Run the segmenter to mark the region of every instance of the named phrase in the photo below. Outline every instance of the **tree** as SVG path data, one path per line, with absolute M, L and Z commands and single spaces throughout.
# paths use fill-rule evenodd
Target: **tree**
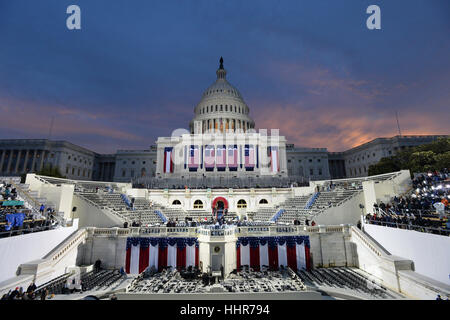
M 447 151 L 447 152 L 440 154 L 436 155 L 436 162 L 435 167 L 438 169 L 436 170 L 441 170 L 445 168 L 449 169 L 450 167 L 450 151 Z
M 436 154 L 446 153 L 446 152 L 450 151 L 450 138 L 438 138 L 438 140 L 432 143 L 423 145 L 416 147 L 416 151 L 432 151 Z
M 40 171 L 36 173 L 39 175 L 60 178 L 67 178 L 61 174 L 58 167 L 52 168 L 51 166 L 47 165 Z
M 395 157 L 385 157 L 387 158 L 382 158 L 377 164 L 371 165 L 369 166 L 368 173 L 369 176 L 381 174 L 386 173 L 393 172 L 401 170 L 401 169 L 398 164 L 398 163 L 395 159 Z
M 437 141 L 427 144 L 404 150 L 399 152 L 394 156 L 387 158 L 383 158 L 376 164 L 369 166 L 368 172 L 369 176 L 392 172 L 405 169 L 410 169 L 411 174 L 415 173 L 438 170 L 438 171 L 450 167 L 450 138 L 439 138 Z
M 432 151 L 422 151 L 420 152 L 416 152 L 412 153 L 410 158 L 409 165 L 410 171 L 415 173 L 419 172 L 423 172 L 430 171 L 434 169 L 435 169 L 436 159 L 436 154 Z

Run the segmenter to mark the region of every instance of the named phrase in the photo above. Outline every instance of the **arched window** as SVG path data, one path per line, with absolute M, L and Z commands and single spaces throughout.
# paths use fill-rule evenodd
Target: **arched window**
M 174 200 L 172 203 L 172 205 L 181 205 L 181 204 L 180 200 Z
M 259 204 L 268 204 L 268 201 L 265 199 L 261 199 L 259 202 Z
M 194 209 L 203 209 L 203 202 L 200 200 L 195 200 L 194 205 Z
M 247 204 L 245 200 L 244 199 L 240 199 L 242 200 L 239 200 L 237 204 L 237 208 L 247 208 Z

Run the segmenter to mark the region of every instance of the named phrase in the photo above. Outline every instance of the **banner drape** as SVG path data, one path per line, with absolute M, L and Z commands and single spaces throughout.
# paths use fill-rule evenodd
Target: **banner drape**
M 172 245 L 169 244 L 167 248 L 167 266 L 169 267 L 176 268 L 177 266 L 177 251 L 176 244 Z
M 278 267 L 282 266 L 286 267 L 287 265 L 287 256 L 286 243 L 285 243 L 281 245 L 279 243 L 278 248 Z
M 268 245 L 267 243 L 263 245 L 261 243 L 259 247 L 260 267 L 261 266 L 265 266 L 269 267 L 269 258 Z
M 247 265 L 245 266 L 250 266 L 250 247 L 247 241 L 247 245 L 245 245 L 242 243 L 241 242 L 240 253 L 240 260 L 241 266 Z
M 139 274 L 139 260 L 140 250 L 140 246 L 139 244 L 137 245 L 132 245 L 131 248 L 130 270 L 130 273 L 133 274 Z
M 151 267 L 155 267 L 157 270 L 158 268 L 158 256 L 159 252 L 158 248 L 158 244 L 156 242 L 156 245 L 150 245 L 149 248 L 149 266 Z

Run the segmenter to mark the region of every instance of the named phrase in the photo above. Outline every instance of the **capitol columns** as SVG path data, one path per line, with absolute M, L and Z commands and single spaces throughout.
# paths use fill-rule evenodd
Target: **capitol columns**
M 43 168 L 44 159 L 45 155 L 45 150 L 43 150 L 45 149 L 41 150 L 41 157 L 39 167 L 36 171 L 41 171 Z
M 18 173 L 19 163 L 20 165 L 20 159 L 22 151 L 23 150 L 18 150 L 18 154 L 16 160 L 14 171 L 16 173 Z
M 267 153 L 267 149 L 270 145 L 267 135 L 267 129 L 260 129 L 259 132 L 259 155 L 258 155 L 260 167 L 259 169 L 261 173 L 262 174 L 263 174 L 269 164 L 268 159 Z
M 2 156 L 0 160 L 0 172 L 2 171 L 3 167 L 3 166 L 5 155 L 7 151 L 8 150 L 3 150 L 2 152 Z
M 161 143 L 158 143 L 157 152 L 157 160 L 156 173 L 161 175 L 162 176 L 164 174 L 163 169 L 163 158 L 164 148 Z
M 8 164 L 6 170 L 7 173 L 10 173 L 10 170 L 13 156 L 14 152 L 14 150 L 10 150 L 8 161 Z
M 22 168 L 21 173 L 25 173 L 27 172 L 26 168 L 27 170 L 27 164 L 29 156 L 29 151 L 27 148 L 24 160 L 24 164 Z
M 35 167 L 36 158 L 37 154 L 37 150 L 35 149 L 33 153 L 33 158 L 30 171 L 33 172 Z

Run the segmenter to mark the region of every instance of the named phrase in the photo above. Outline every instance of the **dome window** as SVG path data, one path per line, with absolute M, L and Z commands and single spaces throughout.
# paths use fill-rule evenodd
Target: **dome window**
M 259 204 L 268 204 L 268 201 L 265 199 L 261 199 L 259 202 Z
M 172 203 L 172 205 L 181 205 L 181 204 L 180 200 L 174 200 Z

